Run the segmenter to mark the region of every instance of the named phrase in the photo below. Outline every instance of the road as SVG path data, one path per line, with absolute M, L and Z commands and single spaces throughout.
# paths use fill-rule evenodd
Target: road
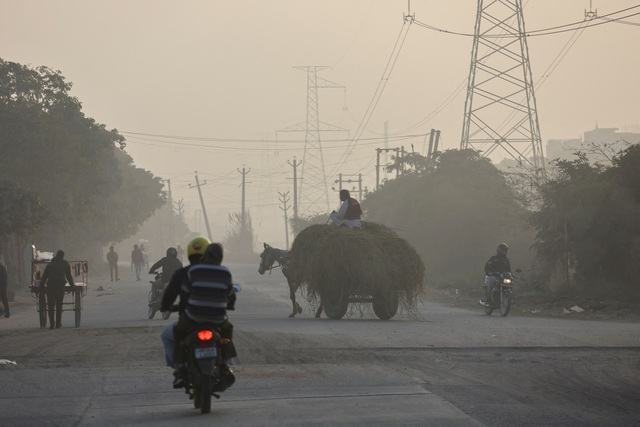
M 376 320 L 369 309 L 355 310 L 344 320 L 315 319 L 309 306 L 299 318 L 289 319 L 288 289 L 280 272 L 259 277 L 256 265 L 231 265 L 236 280 L 243 284 L 236 311 L 232 315 L 240 357 L 236 384 L 212 405 L 212 413 L 204 416 L 194 411 L 184 392 L 171 389 L 171 370 L 164 366 L 159 335 L 166 321 L 145 319 L 148 282 L 134 282 L 130 276 L 113 285 L 94 279 L 85 299 L 82 328 L 72 329 L 72 313 L 65 313 L 62 330 L 39 330 L 33 306 L 16 307 L 11 319 L 0 319 L 0 358 L 17 362 L 17 366 L 0 366 L 0 426 L 63 425 L 224 425 L 431 425 L 435 426 L 496 425 L 640 425 L 640 324 L 631 323 L 517 317 L 487 317 L 479 311 L 455 309 L 427 302 L 421 304 L 417 313 L 404 314 L 388 322 Z

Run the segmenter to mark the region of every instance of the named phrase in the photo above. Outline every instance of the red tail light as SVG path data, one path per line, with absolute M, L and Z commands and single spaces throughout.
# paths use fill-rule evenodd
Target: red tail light
M 201 330 L 197 332 L 197 336 L 200 341 L 209 341 L 213 339 L 214 335 L 213 331 L 209 330 Z

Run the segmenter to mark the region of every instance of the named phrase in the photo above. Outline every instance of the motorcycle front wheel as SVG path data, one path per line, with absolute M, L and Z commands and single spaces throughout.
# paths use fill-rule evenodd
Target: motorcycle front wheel
M 512 301 L 512 296 L 510 290 L 505 290 L 503 287 L 500 292 L 500 313 L 502 317 L 506 317 L 509 313 L 511 307 Z

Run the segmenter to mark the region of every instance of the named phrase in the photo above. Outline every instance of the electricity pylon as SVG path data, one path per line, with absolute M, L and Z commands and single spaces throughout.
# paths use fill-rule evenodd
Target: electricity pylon
M 522 0 L 509 0 L 491 1 L 477 0 L 477 13 L 476 17 L 461 144 L 462 149 L 472 148 L 481 151 L 484 156 L 489 156 L 497 150 L 501 150 L 528 169 L 533 169 L 537 177 L 545 176 L 545 168 L 540 129 L 523 12 Z
M 276 132 L 305 132 L 305 140 L 300 180 L 301 184 L 298 196 L 298 210 L 307 214 L 316 213 L 317 209 L 330 210 L 329 195 L 321 136 L 323 132 L 348 132 L 348 130 L 325 122 L 320 121 L 318 89 L 332 88 L 345 90 L 345 86 L 328 80 L 318 75 L 319 71 L 329 68 L 325 66 L 296 66 L 295 69 L 305 71 L 307 75 L 307 87 L 306 120 L 291 127 L 283 129 Z

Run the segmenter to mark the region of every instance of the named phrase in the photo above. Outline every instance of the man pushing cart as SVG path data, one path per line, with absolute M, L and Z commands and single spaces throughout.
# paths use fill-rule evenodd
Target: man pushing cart
M 75 311 L 75 327 L 80 327 L 81 311 L 81 302 L 87 287 L 88 265 L 87 261 L 68 261 L 64 259 L 64 253 L 61 249 L 55 253 L 39 251 L 32 245 L 32 278 L 30 289 L 37 301 L 37 310 L 39 314 L 40 328 L 46 327 L 48 313 L 50 329 L 62 327 L 62 311 Z M 64 302 L 67 294 L 71 295 L 71 301 Z

